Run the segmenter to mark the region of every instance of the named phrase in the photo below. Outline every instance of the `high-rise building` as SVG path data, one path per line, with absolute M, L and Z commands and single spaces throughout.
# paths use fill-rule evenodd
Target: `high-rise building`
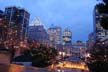
M 105 17 L 103 16 L 108 17 L 108 14 L 106 13 L 101 13 L 100 14 L 99 9 L 97 4 L 94 9 L 94 38 L 95 42 L 97 40 L 99 40 L 103 38 L 108 35 L 108 30 L 105 30 L 101 25 L 101 21 L 102 17 Z
M 1 9 L 0 11 L 0 18 L 2 18 L 4 14 L 4 13 Z
M 29 19 L 30 15 L 26 10 L 18 7 L 13 7 L 15 6 L 11 7 L 6 7 L 5 10 L 6 19 L 8 22 L 9 26 L 9 30 L 10 36 L 9 35 L 10 40 L 11 38 L 15 40 L 18 39 L 18 40 L 22 40 L 26 39 L 28 30 L 29 23 Z
M 72 34 L 71 30 L 70 30 L 67 28 L 66 28 L 63 33 L 63 44 L 66 45 L 72 45 Z
M 78 42 L 77 40 L 74 44 L 73 42 L 72 49 L 72 54 L 73 56 L 77 56 L 81 58 L 81 57 L 85 57 L 86 51 L 87 50 L 86 45 L 83 41 L 78 40 Z
M 33 26 L 29 26 L 28 39 L 31 41 L 35 41 L 42 44 L 49 43 L 49 36 L 44 27 L 41 23 L 39 19 L 40 18 L 36 18 L 33 22 L 34 25 Z
M 63 41 L 62 45 L 63 43 L 63 48 L 66 53 L 67 54 L 71 54 L 72 44 L 72 34 L 71 29 L 70 31 L 67 27 L 63 32 L 63 37 L 62 35 Z
M 5 41 L 7 37 L 7 31 L 8 31 L 7 27 L 8 25 L 5 19 L 4 18 L 4 12 L 0 10 L 0 48 L 3 48 L 3 44 Z
M 62 35 L 61 27 L 56 26 L 52 26 L 54 27 L 50 27 L 48 30 L 48 34 L 49 34 L 50 41 L 53 45 L 57 45 L 61 44 L 62 38 L 61 34 Z

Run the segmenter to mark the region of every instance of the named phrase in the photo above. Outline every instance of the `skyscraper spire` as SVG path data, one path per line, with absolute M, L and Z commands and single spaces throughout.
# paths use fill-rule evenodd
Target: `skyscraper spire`
M 36 26 L 41 25 L 41 23 L 38 17 L 36 17 L 32 23 L 35 27 Z

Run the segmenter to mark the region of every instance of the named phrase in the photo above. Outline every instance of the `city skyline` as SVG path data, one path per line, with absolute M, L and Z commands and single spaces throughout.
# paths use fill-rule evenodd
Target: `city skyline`
M 52 0 L 43 0 L 45 1 L 39 0 L 26 1 L 24 0 L 6 0 L 5 2 L 2 0 L 0 0 L 0 3 L 3 3 L 3 5 L 0 5 L 0 9 L 3 10 L 4 10 L 5 7 L 10 6 L 15 6 L 22 7 L 27 10 L 30 14 L 31 16 L 30 21 L 30 25 L 36 16 L 39 17 L 45 27 L 48 29 L 51 25 L 52 24 L 60 26 L 64 29 L 64 28 L 69 27 L 71 30 L 73 34 L 72 39 L 73 41 L 80 40 L 86 41 L 88 37 L 88 34 L 91 32 L 93 32 L 93 10 L 94 6 L 96 3 L 96 1 L 94 0 L 82 0 L 81 2 L 77 0 L 73 1 L 69 0 L 58 0 L 60 1 Z

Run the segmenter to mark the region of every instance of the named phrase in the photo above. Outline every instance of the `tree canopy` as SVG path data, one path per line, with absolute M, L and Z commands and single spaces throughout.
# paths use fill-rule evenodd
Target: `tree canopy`
M 104 3 L 108 4 L 108 0 L 103 0 Z
M 99 43 L 95 43 L 97 44 L 94 44 L 94 46 L 90 52 L 90 57 L 88 57 L 88 59 L 87 63 L 88 67 L 90 70 L 90 72 L 108 72 L 108 45 L 103 44 Z
M 25 55 L 29 55 L 29 53 L 32 57 L 32 66 L 39 67 L 46 67 L 52 64 L 56 59 L 56 57 L 58 53 L 56 49 L 52 47 L 46 47 L 42 45 L 41 45 L 37 47 L 34 46 L 34 48 L 33 46 L 31 50 L 25 50 L 24 53 Z
M 100 22 L 102 27 L 107 30 L 108 28 L 108 17 L 106 16 L 104 16 L 102 17 Z
M 97 9 L 99 14 L 103 16 L 101 17 L 100 18 L 100 23 L 103 28 L 107 30 L 108 28 L 108 15 L 107 17 L 108 11 L 108 5 L 103 3 L 100 3 L 96 5 L 96 9 Z
M 100 3 L 96 5 L 97 8 L 99 13 L 106 13 L 105 5 L 102 3 Z

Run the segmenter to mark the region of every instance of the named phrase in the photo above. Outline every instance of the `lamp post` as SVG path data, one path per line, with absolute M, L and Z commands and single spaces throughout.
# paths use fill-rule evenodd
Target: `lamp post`
M 60 57 L 63 61 L 66 54 L 65 53 L 65 52 L 59 52 Z
M 59 56 L 61 60 L 62 57 L 62 52 L 59 52 Z
M 90 54 L 91 53 L 87 53 L 85 56 L 85 62 L 87 62 L 87 58 L 90 58 L 91 57 Z
M 62 52 L 62 57 L 64 61 L 65 53 L 66 52 Z

